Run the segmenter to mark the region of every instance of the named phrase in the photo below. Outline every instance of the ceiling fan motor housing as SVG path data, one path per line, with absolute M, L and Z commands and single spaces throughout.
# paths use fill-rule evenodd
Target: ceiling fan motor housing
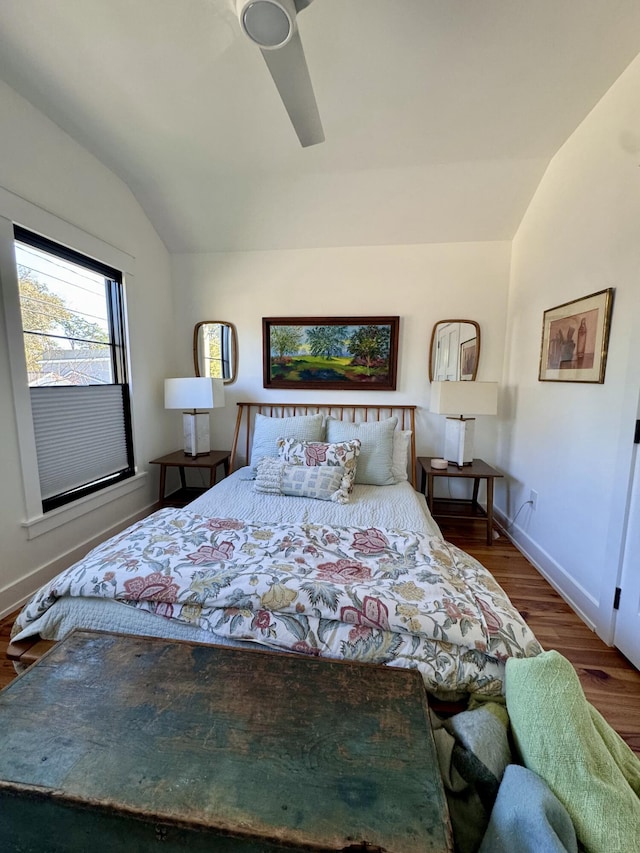
M 282 48 L 290 41 L 296 30 L 296 9 L 295 0 L 237 0 L 237 12 L 243 32 L 263 50 L 273 50 Z

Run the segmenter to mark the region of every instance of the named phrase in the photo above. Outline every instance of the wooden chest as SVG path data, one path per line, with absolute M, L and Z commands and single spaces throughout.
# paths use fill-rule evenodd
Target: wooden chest
M 0 693 L 0 851 L 127 851 L 251 851 L 362 849 L 403 853 L 452 850 L 450 827 L 421 678 L 417 672 L 251 650 L 226 649 L 173 641 L 76 631 Z

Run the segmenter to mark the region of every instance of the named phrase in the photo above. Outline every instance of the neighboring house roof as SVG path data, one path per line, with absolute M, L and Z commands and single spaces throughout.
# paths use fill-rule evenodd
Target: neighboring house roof
M 112 368 L 110 356 L 102 350 L 92 350 L 53 350 L 46 352 L 40 362 L 40 369 L 37 374 L 30 374 L 30 387 L 39 387 L 59 385 L 80 385 L 103 384 L 112 382 Z

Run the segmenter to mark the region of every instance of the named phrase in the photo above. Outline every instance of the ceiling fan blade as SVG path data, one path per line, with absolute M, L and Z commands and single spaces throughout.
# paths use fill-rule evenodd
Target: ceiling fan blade
M 302 146 L 306 147 L 323 142 L 325 137 L 299 33 L 297 29 L 283 48 L 261 50 L 263 56 Z

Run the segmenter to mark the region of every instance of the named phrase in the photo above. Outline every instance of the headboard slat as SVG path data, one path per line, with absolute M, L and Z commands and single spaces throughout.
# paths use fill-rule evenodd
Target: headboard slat
M 263 414 L 268 411 L 270 417 L 284 417 L 304 413 L 304 415 L 322 413 L 339 419 L 354 422 L 369 422 L 371 416 L 372 422 L 396 415 L 398 419 L 398 428 L 404 430 L 411 429 L 410 452 L 411 465 L 410 481 L 416 489 L 415 405 L 396 405 L 354 404 L 350 405 L 322 403 L 275 403 L 237 402 L 238 412 L 232 446 L 230 465 L 231 471 L 235 470 L 238 454 L 239 437 L 244 428 L 244 459 L 248 461 L 250 457 L 251 437 L 253 420 L 256 413 Z

